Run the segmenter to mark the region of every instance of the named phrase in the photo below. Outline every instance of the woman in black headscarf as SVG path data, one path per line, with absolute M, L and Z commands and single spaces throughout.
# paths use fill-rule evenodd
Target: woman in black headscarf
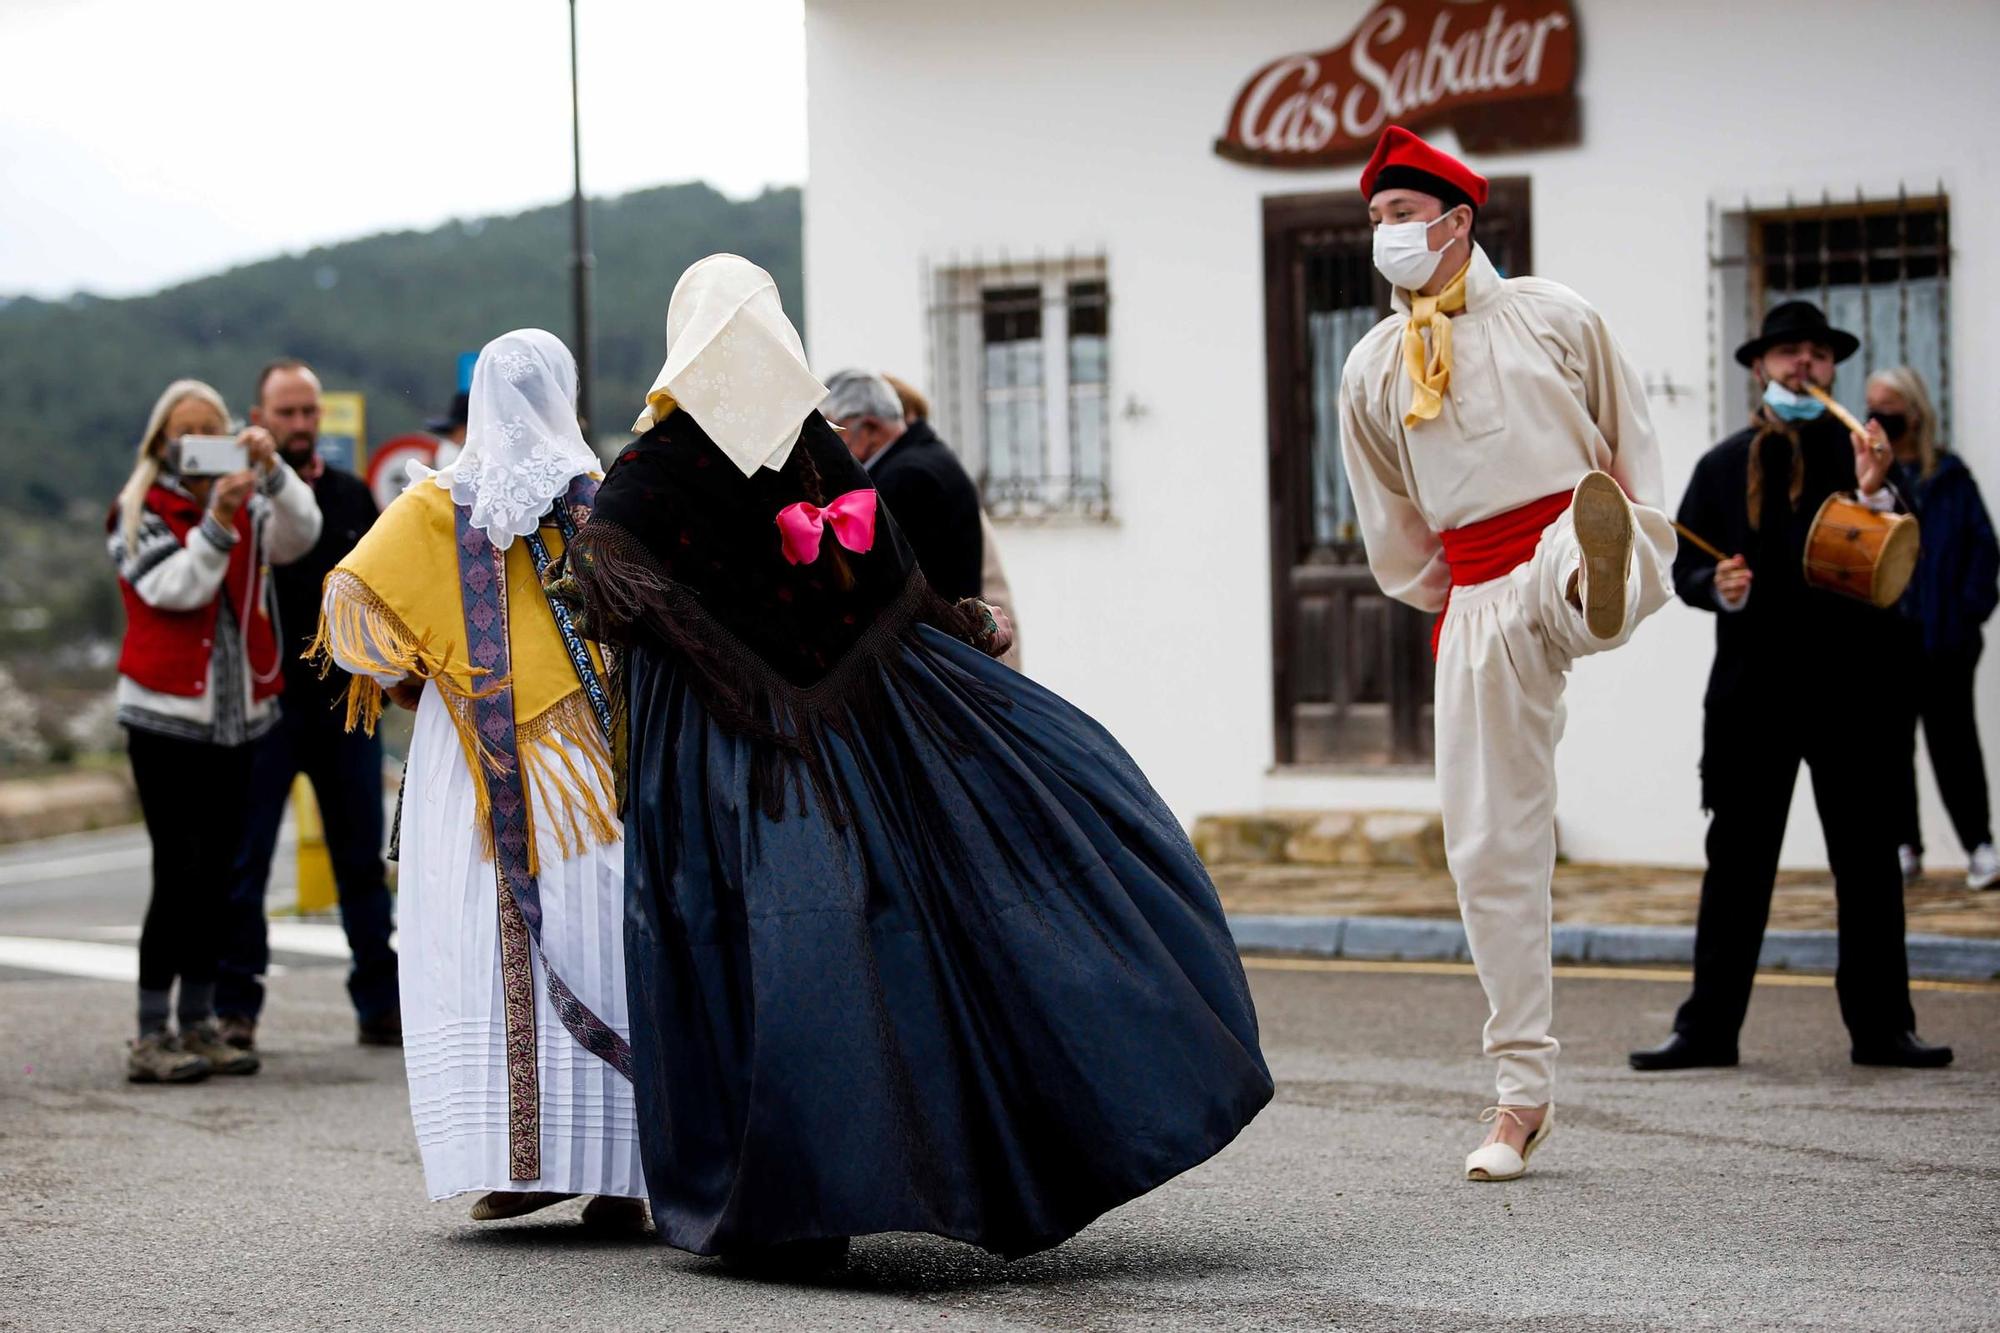
M 975 600 L 949 606 L 931 592 L 891 517 L 816 406 L 822 396 L 767 274 L 735 256 L 711 256 L 684 274 L 668 312 L 669 357 L 637 427 L 646 433 L 613 466 L 557 584 L 597 636 L 623 645 L 627 734 L 627 956 L 640 1135 L 656 1223 L 666 1241 L 697 1253 L 818 1263 L 839 1257 L 851 1235 L 928 1231 L 1013 1257 L 1042 1249 L 1222 1149 L 1272 1096 L 1251 999 L 1214 890 L 1180 826 L 1116 741 L 1078 710 L 990 659 L 1008 640 L 1006 620 Z

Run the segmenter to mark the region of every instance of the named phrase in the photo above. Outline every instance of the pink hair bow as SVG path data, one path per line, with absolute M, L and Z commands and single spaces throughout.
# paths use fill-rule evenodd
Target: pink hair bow
M 878 496 L 873 489 L 858 489 L 841 495 L 823 507 L 806 502 L 794 503 L 781 510 L 776 517 L 785 557 L 792 564 L 812 564 L 818 557 L 824 528 L 831 525 L 836 540 L 849 551 L 859 554 L 871 549 L 874 541 Z

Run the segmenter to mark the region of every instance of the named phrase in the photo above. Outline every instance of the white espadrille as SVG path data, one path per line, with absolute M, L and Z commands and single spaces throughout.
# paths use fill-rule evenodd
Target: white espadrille
M 1528 1173 L 1528 1160 L 1553 1131 L 1554 1107 L 1552 1103 L 1547 1106 L 1541 1123 L 1519 1152 L 1503 1141 L 1487 1144 L 1469 1154 L 1465 1164 L 1467 1181 L 1496 1182 L 1518 1179 Z M 1505 1118 L 1524 1125 L 1521 1108 L 1497 1106 L 1487 1108 L 1478 1119 L 1483 1124 Z

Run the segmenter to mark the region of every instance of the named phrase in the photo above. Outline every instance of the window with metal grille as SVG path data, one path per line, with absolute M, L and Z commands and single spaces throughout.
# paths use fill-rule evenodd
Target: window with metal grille
M 1097 257 L 990 264 L 953 262 L 929 273 L 934 427 L 960 454 L 979 484 L 984 502 L 994 518 L 1109 517 L 1109 291 L 1104 259 Z
M 1834 326 L 1854 332 L 1862 345 L 1837 375 L 1833 394 L 1859 416 L 1865 412 L 1865 379 L 1876 370 L 1902 365 L 1914 367 L 1931 389 L 1945 440 L 1952 438 L 1949 283 L 1951 262 L 1948 201 L 1940 184 L 1934 194 L 1914 197 L 1900 188 L 1894 198 L 1869 198 L 1858 190 L 1851 200 L 1799 204 L 1788 197 L 1780 207 L 1756 206 L 1747 200 L 1738 211 L 1711 210 L 1711 331 L 1714 339 L 1710 401 L 1717 405 L 1716 434 L 1733 430 L 1758 401 L 1754 380 L 1738 395 L 1731 391 L 1716 392 L 1718 377 L 1736 374 L 1733 349 L 1757 331 L 1767 310 L 1786 300 L 1803 299 L 1817 303 Z

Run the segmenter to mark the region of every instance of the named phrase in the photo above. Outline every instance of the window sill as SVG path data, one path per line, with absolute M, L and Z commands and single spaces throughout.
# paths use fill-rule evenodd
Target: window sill
M 1019 510 L 1008 512 L 987 511 L 987 516 L 996 528 L 1013 529 L 1052 528 L 1086 528 L 1113 529 L 1121 526 L 1120 518 L 1109 512 L 1096 512 L 1080 509 L 1049 509 L 1040 511 Z

